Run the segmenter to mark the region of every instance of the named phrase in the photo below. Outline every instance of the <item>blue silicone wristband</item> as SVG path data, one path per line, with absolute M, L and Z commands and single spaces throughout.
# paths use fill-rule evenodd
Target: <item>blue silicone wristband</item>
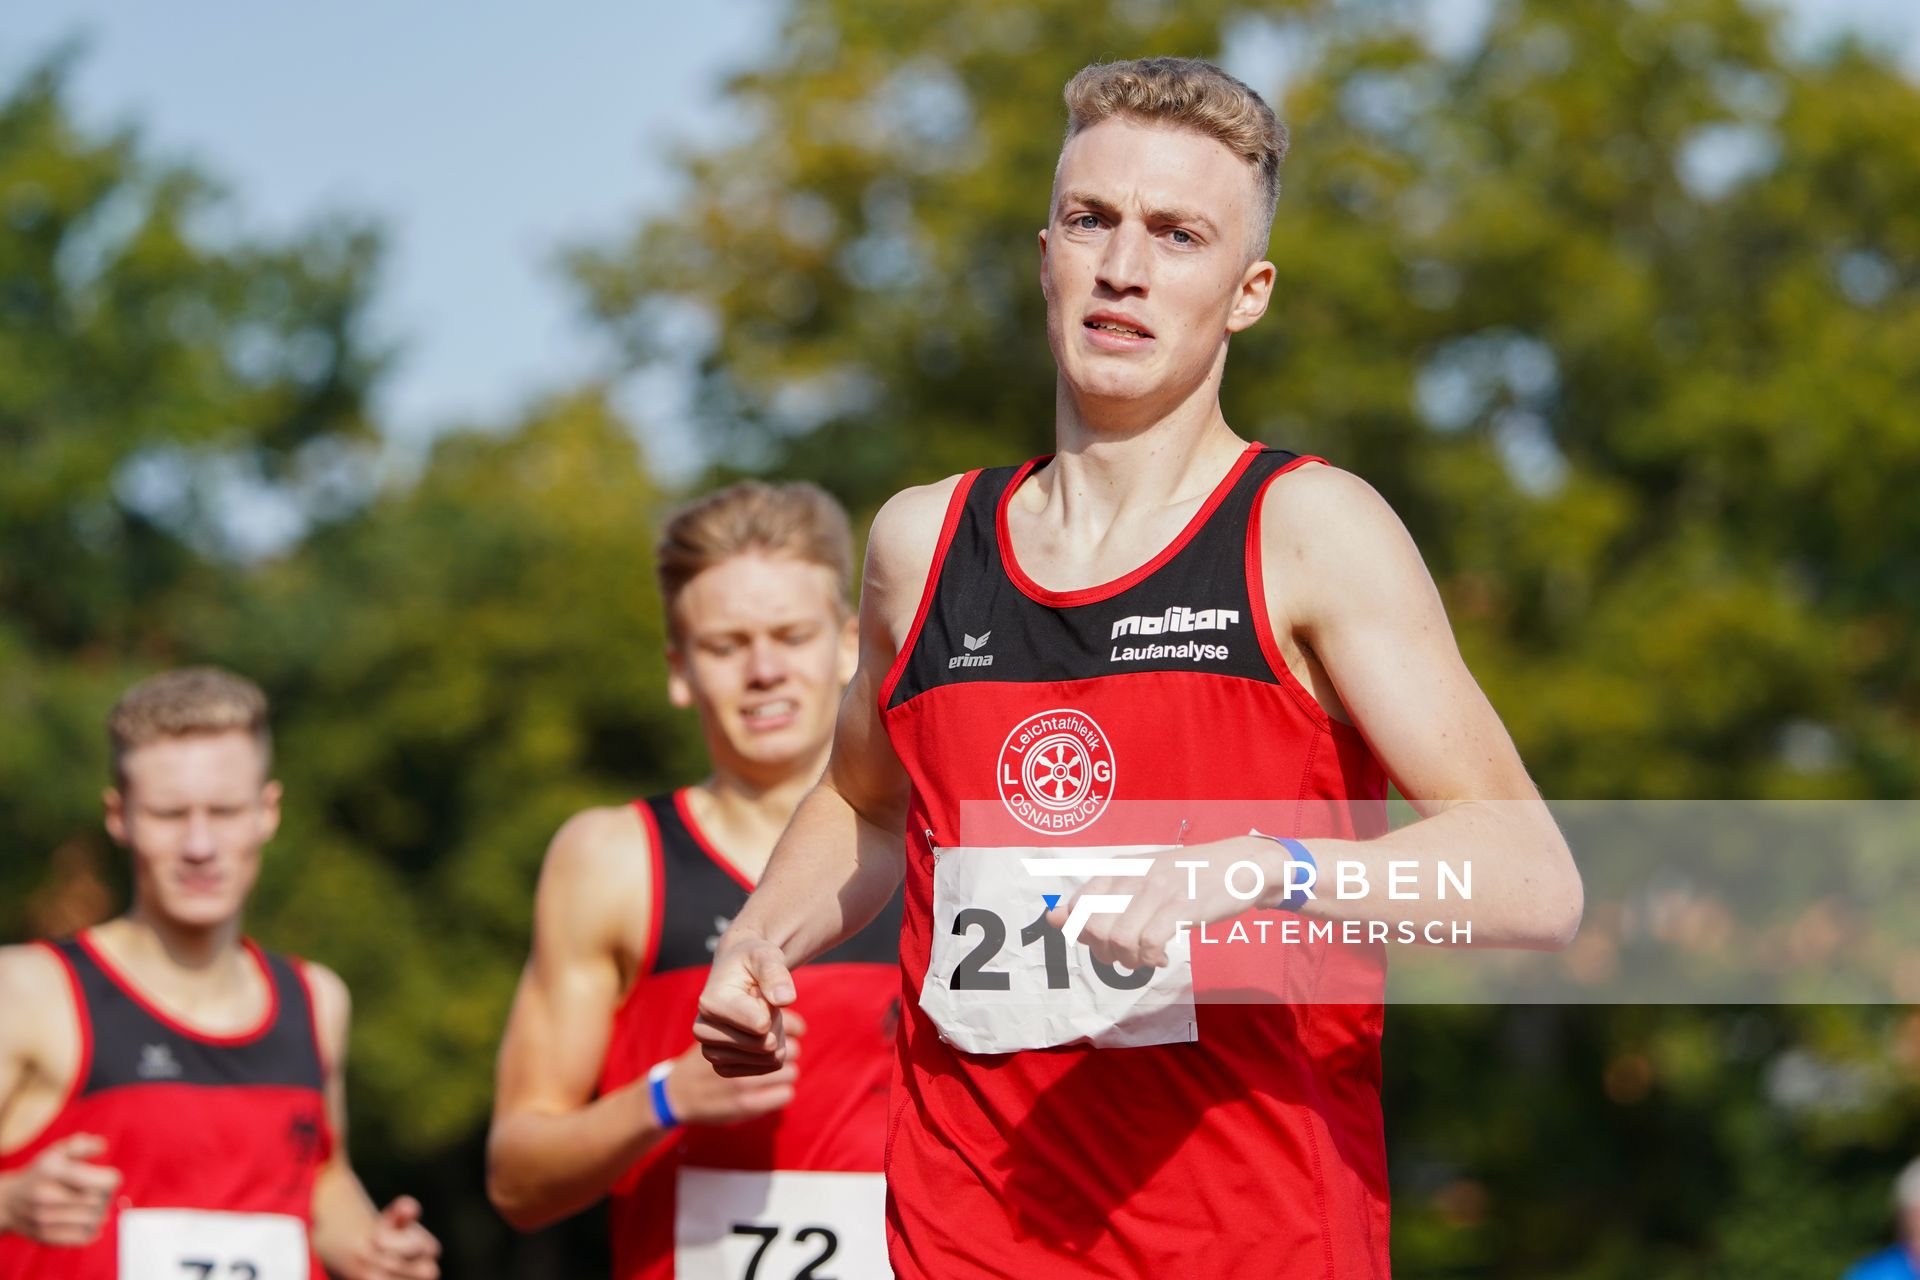
M 1297 839 L 1269 835 L 1256 830 L 1250 833 L 1273 841 L 1286 850 L 1292 862 L 1304 864 L 1312 868 L 1314 873 L 1313 879 L 1317 884 L 1319 871 L 1317 861 L 1305 845 Z M 1297 911 L 1311 898 L 1310 892 L 1306 887 L 1293 884 L 1291 876 L 1286 876 L 1286 893 L 1277 905 L 1280 909 Z
M 666 1080 L 671 1068 L 671 1060 L 656 1065 L 648 1074 L 651 1101 L 657 1118 L 662 1128 L 668 1130 L 678 1127 L 680 1122 L 673 1112 L 666 1095 Z

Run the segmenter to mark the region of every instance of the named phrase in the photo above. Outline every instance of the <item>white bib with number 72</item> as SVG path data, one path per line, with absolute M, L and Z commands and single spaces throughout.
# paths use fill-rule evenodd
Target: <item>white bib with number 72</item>
M 885 1177 L 879 1172 L 743 1171 L 681 1166 L 676 1186 L 675 1275 L 683 1280 L 881 1280 L 891 1277 L 885 1244 Z
M 181 1209 L 127 1209 L 118 1218 L 118 1280 L 310 1280 L 309 1242 L 305 1224 L 294 1216 Z
M 1144 873 L 1149 856 L 1174 852 L 1163 846 L 1103 846 L 1095 847 L 944 848 L 936 850 L 931 955 L 919 1002 L 947 1042 L 971 1053 L 1001 1053 L 1082 1043 L 1098 1047 L 1134 1047 L 1197 1040 L 1189 938 L 1183 931 L 1168 942 L 1166 967 L 1129 970 L 1094 959 L 1088 946 L 1068 944 L 1065 931 L 1045 923 L 1050 904 L 1066 902 L 1094 875 L 1126 877 Z M 1094 905 L 1110 912 L 1124 909 L 1126 895 L 1120 893 Z

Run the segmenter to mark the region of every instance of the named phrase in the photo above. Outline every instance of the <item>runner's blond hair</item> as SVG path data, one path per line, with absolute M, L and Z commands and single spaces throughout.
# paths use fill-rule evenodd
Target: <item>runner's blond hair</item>
M 720 489 L 674 511 L 665 523 L 656 550 L 657 575 L 666 607 L 670 637 L 678 641 L 677 600 L 689 582 L 703 572 L 739 555 L 754 553 L 787 557 L 830 569 L 839 585 L 834 597 L 843 617 L 849 610 L 845 592 L 852 575 L 853 545 L 847 515 L 836 501 L 816 485 L 799 481 L 776 484 L 747 480 Z
M 217 734 L 237 730 L 251 734 L 260 750 L 263 772 L 271 766 L 271 739 L 266 696 L 255 682 L 216 667 L 201 666 L 170 670 L 141 681 L 126 691 L 109 714 L 107 724 L 115 786 L 124 789 L 126 782 L 124 760 L 135 749 L 165 739 Z
M 1256 207 L 1254 258 L 1262 255 L 1267 247 L 1280 188 L 1279 169 L 1289 147 L 1289 132 L 1260 94 L 1208 61 L 1194 58 L 1156 57 L 1089 65 L 1068 81 L 1063 94 L 1068 110 L 1067 139 L 1113 116 L 1195 131 L 1219 141 L 1252 168 L 1263 200 Z

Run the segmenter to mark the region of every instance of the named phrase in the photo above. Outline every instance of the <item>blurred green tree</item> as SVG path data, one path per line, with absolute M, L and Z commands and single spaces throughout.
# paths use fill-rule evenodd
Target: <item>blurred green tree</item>
M 359 994 L 356 1079 L 405 1153 L 423 1156 L 469 1134 L 490 1104 L 491 1059 L 530 935 L 532 885 L 547 840 L 570 812 L 700 772 L 697 740 L 666 703 L 662 623 L 650 557 L 659 499 L 628 428 L 593 394 L 543 405 L 510 431 L 443 436 L 414 483 L 378 497 L 353 519 L 316 532 L 295 555 L 258 567 L 245 593 L 194 618 L 192 645 L 276 689 L 289 817 L 253 915 L 263 934 L 333 962 Z
M 228 207 L 205 176 L 155 159 L 132 129 L 98 137 L 77 123 L 64 95 L 69 56 L 38 63 L 0 97 L 0 546 L 0 696 L 10 727 L 0 740 L 0 826 L 24 856 L 0 860 L 0 933 L 16 936 L 29 926 L 69 927 L 101 900 L 94 882 L 105 841 L 93 821 L 104 776 L 102 714 L 130 679 L 188 655 L 181 632 L 203 592 L 214 587 L 251 535 L 226 514 L 235 495 L 270 501 L 285 521 L 325 515 L 352 499 L 355 448 L 371 436 L 364 400 L 381 360 L 364 335 L 364 314 L 379 244 L 368 227 L 338 220 L 277 242 L 218 231 Z M 50 882 L 44 854 L 63 849 Z
M 663 624 L 650 555 L 662 501 L 629 428 L 596 393 L 585 392 L 538 407 L 504 431 L 445 434 L 412 481 L 377 496 L 352 518 L 314 532 L 293 555 L 257 566 L 245 591 L 195 617 L 195 650 L 257 676 L 275 693 L 288 817 L 255 900 L 250 925 L 262 938 L 333 964 L 356 992 L 355 1059 L 349 1082 L 358 1162 L 389 1187 L 421 1195 L 448 1245 L 448 1274 L 523 1274 L 580 1275 L 604 1245 L 592 1220 L 558 1230 L 554 1239 L 516 1242 L 485 1201 L 480 1137 L 490 1108 L 493 1058 L 530 937 L 533 884 L 548 840 L 568 814 L 698 777 L 704 768 L 696 733 L 667 703 Z

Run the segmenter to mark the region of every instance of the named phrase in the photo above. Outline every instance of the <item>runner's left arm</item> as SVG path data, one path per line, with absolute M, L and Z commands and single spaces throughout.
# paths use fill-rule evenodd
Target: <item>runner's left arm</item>
M 350 1164 L 346 1138 L 345 1059 L 351 1015 L 350 995 L 344 983 L 326 967 L 310 963 L 305 966 L 326 1073 L 325 1091 L 334 1147 L 316 1178 L 313 1196 L 313 1245 L 326 1269 L 341 1280 L 438 1280 L 440 1244 L 420 1222 L 421 1206 L 410 1196 L 402 1196 L 378 1211 Z
M 1398 918 L 1409 904 L 1388 897 L 1394 863 L 1406 869 L 1418 886 L 1417 914 L 1445 922 L 1470 922 L 1473 944 L 1554 950 L 1572 941 L 1583 911 L 1582 883 L 1570 851 L 1498 714 L 1463 660 L 1436 586 L 1412 538 L 1384 498 L 1362 479 L 1341 469 L 1317 465 L 1283 477 L 1271 492 L 1262 519 L 1262 551 L 1276 628 L 1285 626 L 1318 656 L 1342 703 L 1394 784 L 1422 819 L 1372 840 L 1310 840 L 1316 860 L 1356 864 L 1370 889 L 1365 897 L 1342 899 L 1330 882 L 1306 908 L 1307 914 L 1336 919 Z M 1435 895 L 1442 863 L 1470 877 L 1472 899 Z

